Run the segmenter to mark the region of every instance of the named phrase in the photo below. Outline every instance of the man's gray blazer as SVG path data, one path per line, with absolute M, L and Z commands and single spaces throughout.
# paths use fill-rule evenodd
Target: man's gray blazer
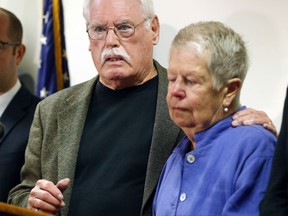
M 78 151 L 84 125 L 90 101 L 97 79 L 97 77 L 84 83 L 79 84 L 54 94 L 39 103 L 36 109 L 25 157 L 26 161 L 21 171 L 22 183 L 10 191 L 9 202 L 13 204 L 26 207 L 29 193 L 38 179 L 45 179 L 50 180 L 55 183 L 64 178 L 70 178 L 70 185 L 64 194 L 65 207 L 61 212 L 61 216 L 66 216 L 68 213 L 69 205 L 72 189 Z M 167 88 L 168 84 L 166 70 L 155 61 L 154 62 L 159 77 L 157 102 L 154 128 L 148 163 L 141 214 L 146 215 L 152 215 L 151 209 L 154 192 L 162 169 L 173 148 L 179 141 L 183 134 L 179 128 L 175 126 L 169 116 L 166 100 Z

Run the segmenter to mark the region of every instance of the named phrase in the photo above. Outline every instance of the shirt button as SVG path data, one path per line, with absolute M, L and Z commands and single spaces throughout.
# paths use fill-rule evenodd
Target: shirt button
M 195 157 L 192 155 L 188 155 L 187 157 L 187 161 L 190 163 L 194 163 L 195 161 Z
M 182 193 L 180 196 L 180 200 L 181 202 L 185 201 L 187 196 L 186 193 Z

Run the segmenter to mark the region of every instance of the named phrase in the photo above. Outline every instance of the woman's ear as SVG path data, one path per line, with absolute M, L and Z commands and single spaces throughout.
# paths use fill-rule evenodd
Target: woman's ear
M 242 81 L 238 78 L 234 78 L 229 80 L 228 81 L 225 88 L 226 90 L 226 91 L 223 102 L 223 106 L 225 107 L 229 107 L 234 99 L 238 94 L 240 90 L 242 85 Z

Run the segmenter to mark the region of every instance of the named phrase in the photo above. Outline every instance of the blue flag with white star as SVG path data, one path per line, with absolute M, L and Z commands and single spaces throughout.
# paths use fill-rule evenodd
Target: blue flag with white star
M 37 94 L 40 98 L 44 98 L 58 91 L 70 86 L 70 82 L 67 59 L 65 42 L 64 31 L 64 24 L 63 9 L 61 0 L 44 0 L 43 11 L 43 18 L 41 42 L 41 56 L 40 63 L 38 73 L 37 90 Z

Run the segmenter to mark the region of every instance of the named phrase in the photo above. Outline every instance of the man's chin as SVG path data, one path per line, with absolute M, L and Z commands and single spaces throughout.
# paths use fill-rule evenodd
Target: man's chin
M 115 80 L 120 80 L 125 78 L 125 74 L 123 72 L 119 71 L 109 71 L 105 72 L 105 76 L 104 74 L 105 79 L 113 81 L 113 80 L 117 81 Z

